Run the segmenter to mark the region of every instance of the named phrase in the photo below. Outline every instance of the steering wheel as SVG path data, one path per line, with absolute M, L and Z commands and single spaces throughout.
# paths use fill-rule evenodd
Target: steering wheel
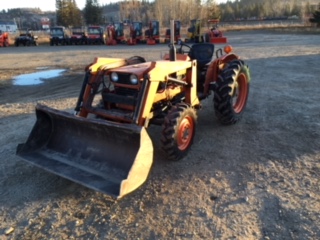
M 191 49 L 191 46 L 190 46 L 185 43 L 181 42 L 177 44 L 174 44 L 176 51 L 176 53 L 181 54 L 183 54 L 188 55 Z M 173 43 L 169 43 L 168 46 L 170 48 L 172 44 Z

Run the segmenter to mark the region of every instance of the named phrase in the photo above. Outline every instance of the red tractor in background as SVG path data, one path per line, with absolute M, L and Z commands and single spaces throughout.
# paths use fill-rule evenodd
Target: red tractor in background
M 217 19 L 211 19 L 213 20 L 208 20 L 208 25 L 209 29 L 207 33 L 205 35 L 205 42 L 208 42 L 216 44 L 223 44 L 227 43 L 227 38 L 223 36 L 223 34 L 221 30 L 220 31 L 218 26 L 219 20 Z
M 0 30 L 0 47 L 8 47 L 9 45 L 9 36 L 7 32 L 2 32 L 2 30 Z
M 203 27 L 202 28 L 203 22 L 201 19 L 194 19 L 190 21 L 191 25 L 188 29 L 188 36 L 185 40 L 185 42 L 196 43 L 201 43 L 205 42 L 217 44 L 223 44 L 227 43 L 227 38 L 223 36 L 223 34 L 221 30 L 220 31 L 218 26 L 219 20 L 217 19 L 208 20 L 207 23 L 209 30 L 205 32 L 202 31 Z
M 174 23 L 174 42 L 177 43 L 178 43 L 181 38 L 180 34 L 181 22 L 179 20 L 175 20 Z M 170 41 L 170 36 L 171 32 L 169 27 L 168 29 L 166 29 L 165 39 L 165 43 L 169 43 Z
M 155 20 L 151 20 L 149 23 L 148 29 L 145 32 L 145 39 L 148 45 L 153 45 L 159 43 L 160 43 L 159 26 L 159 21 Z
M 115 45 L 119 43 L 123 43 L 125 41 L 124 34 L 124 23 L 120 22 L 118 22 L 116 23 L 110 24 L 107 28 L 107 37 L 108 35 L 107 45 Z
M 74 27 L 70 29 L 72 30 L 71 31 L 70 44 L 73 45 L 82 45 L 87 43 L 87 36 L 86 29 L 83 27 Z
M 89 26 L 87 29 L 87 44 L 105 44 L 106 42 L 106 38 L 103 27 L 97 26 Z
M 128 40 L 127 39 L 127 44 L 130 45 L 136 45 L 137 43 L 141 43 L 143 41 L 142 26 L 142 22 L 132 22 L 130 25 L 130 36 Z

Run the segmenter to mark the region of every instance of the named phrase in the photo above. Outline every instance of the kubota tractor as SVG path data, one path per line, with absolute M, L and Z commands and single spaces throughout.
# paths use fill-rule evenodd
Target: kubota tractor
M 148 45 L 152 45 L 156 44 L 160 42 L 159 29 L 159 21 L 155 20 L 151 20 L 149 23 L 148 29 L 145 32 L 145 38 L 146 42 Z
M 132 22 L 130 25 L 130 35 L 128 41 L 127 39 L 127 44 L 130 45 L 135 45 L 139 43 L 142 43 L 143 39 L 142 28 L 142 22 Z
M 101 45 L 101 44 L 105 45 L 106 43 L 106 35 L 105 35 L 103 27 L 97 26 L 88 26 L 87 29 L 87 44 L 96 44 Z
M 178 43 L 180 39 L 181 41 L 180 30 L 181 26 L 181 22 L 177 20 L 175 20 L 174 25 L 174 42 L 177 43 Z M 166 29 L 165 39 L 165 43 L 169 43 L 170 42 L 171 34 L 170 28 Z
M 194 19 L 190 21 L 190 28 L 189 26 L 188 30 L 187 39 L 186 37 L 185 42 L 192 43 L 196 43 L 203 42 L 203 39 L 201 37 L 201 20 L 199 19 Z
M 9 45 L 9 36 L 7 32 L 2 32 L 4 31 L 0 30 L 0 47 L 8 47 Z
M 115 45 L 119 43 L 123 43 L 125 41 L 124 34 L 124 24 L 121 22 L 116 22 L 118 23 L 109 24 L 111 25 L 107 26 L 107 45 Z
M 70 44 L 73 45 L 82 45 L 87 43 L 87 36 L 86 29 L 83 27 L 74 27 L 70 29 L 72 30 L 71 31 Z
M 231 46 L 224 47 L 224 54 L 222 49 L 213 50 L 215 46 L 211 43 L 194 44 L 190 46 L 183 43 L 176 47 L 171 39 L 169 53 L 164 58 L 156 61 L 147 61 L 143 58 L 135 56 L 127 59 L 117 58 L 97 58 L 86 67 L 83 82 L 75 108 L 75 114 L 50 108 L 44 105 L 36 105 L 37 120 L 26 143 L 18 145 L 17 155 L 30 163 L 88 187 L 119 198 L 135 190 L 146 180 L 153 162 L 153 144 L 146 129 L 153 124 L 162 126 L 161 137 L 161 143 L 168 160 L 174 161 L 179 160 L 185 156 L 191 148 L 195 133 L 197 121 L 197 112 L 201 107 L 201 100 L 211 97 L 216 118 L 223 124 L 227 125 L 236 123 L 240 120 L 246 106 L 249 90 L 250 75 L 248 67 L 240 57 L 233 52 Z
M 223 37 L 223 32 L 220 30 L 218 25 L 219 21 L 218 19 L 211 19 L 213 20 L 208 20 L 208 23 L 209 29 L 207 33 L 205 33 L 205 42 L 208 42 L 216 44 L 223 44 L 227 43 L 227 39 L 224 35 Z

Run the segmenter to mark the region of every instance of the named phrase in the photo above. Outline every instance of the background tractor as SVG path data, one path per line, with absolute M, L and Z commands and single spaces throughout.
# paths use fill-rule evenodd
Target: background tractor
M 236 123 L 240 120 L 246 106 L 249 90 L 250 75 L 248 67 L 240 57 L 233 52 L 230 45 L 215 51 L 213 43 L 194 44 L 190 46 L 184 43 L 177 46 L 173 44 L 173 22 L 171 22 L 172 35 L 168 54 L 156 61 L 146 61 L 143 57 L 135 56 L 126 59 L 118 58 L 97 58 L 85 68 L 84 79 L 75 108 L 74 114 L 50 108 L 44 105 L 36 105 L 37 120 L 26 143 L 18 145 L 17 154 L 28 162 L 61 176 L 112 196 L 119 198 L 133 191 L 141 185 L 147 178 L 153 162 L 153 144 L 147 130 L 150 125 L 161 125 L 161 143 L 168 160 L 175 161 L 182 159 L 188 152 L 192 145 L 196 130 L 197 120 L 197 113 L 201 107 L 201 101 L 207 99 L 213 94 L 213 109 L 218 120 L 223 124 L 227 125 Z
M 88 26 L 87 29 L 87 44 L 92 44 L 105 45 L 106 43 L 106 36 L 104 30 L 104 28 L 99 26 Z
M 124 24 L 121 22 L 117 22 L 112 24 L 111 24 L 107 26 L 107 45 L 115 45 L 119 43 L 123 43 L 125 41 L 124 32 Z
M 208 20 L 208 26 L 209 30 L 205 33 L 205 42 L 208 42 L 216 44 L 223 44 L 227 43 L 227 39 L 224 35 L 223 37 L 223 32 L 220 30 L 218 25 L 219 21 L 218 19 L 211 19 L 213 20 Z
M 146 42 L 148 45 L 152 45 L 156 44 L 160 42 L 159 27 L 159 21 L 155 20 L 151 20 L 149 23 L 148 28 L 145 32 L 145 38 Z
M 38 41 L 37 43 L 38 37 L 39 36 L 34 35 L 32 30 L 28 29 L 20 29 L 19 32 L 19 36 L 15 38 L 14 46 L 15 45 L 17 47 L 21 45 L 26 46 L 38 46 Z
M 177 43 L 178 43 L 179 40 L 181 40 L 180 30 L 181 28 L 181 22 L 178 20 L 174 20 L 174 42 Z M 170 42 L 170 38 L 171 34 L 170 28 L 168 28 L 167 30 L 166 28 L 165 37 L 165 43 L 169 43 Z
M 70 43 L 70 39 L 71 35 L 69 31 L 69 30 L 62 26 L 56 26 L 50 28 L 50 46 L 52 46 L 57 45 L 55 46 L 62 45 L 69 45 Z
M 129 39 L 127 40 L 127 44 L 130 45 L 135 45 L 142 42 L 145 39 L 143 39 L 142 22 L 139 22 L 135 21 L 131 23 L 129 27 L 130 27 Z
M 201 37 L 201 20 L 199 19 L 194 19 L 190 21 L 190 27 L 188 29 L 187 37 L 184 42 L 195 43 L 203 42 L 203 39 Z
M 83 27 L 73 27 L 72 29 L 71 27 L 71 31 L 70 44 L 73 45 L 82 45 L 87 43 L 87 33 L 85 28 Z

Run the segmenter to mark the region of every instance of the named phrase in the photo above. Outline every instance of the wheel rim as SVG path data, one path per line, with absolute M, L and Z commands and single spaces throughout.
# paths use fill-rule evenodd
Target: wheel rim
M 183 151 L 187 149 L 190 145 L 193 137 L 194 129 L 194 122 L 192 117 L 190 116 L 186 116 L 181 122 L 179 126 L 179 129 L 177 139 L 178 146 L 179 150 Z
M 241 73 L 238 77 L 236 81 L 236 84 L 234 92 L 232 99 L 234 111 L 237 113 L 240 113 L 244 108 L 245 107 L 248 94 L 248 86 L 246 77 L 244 73 Z

